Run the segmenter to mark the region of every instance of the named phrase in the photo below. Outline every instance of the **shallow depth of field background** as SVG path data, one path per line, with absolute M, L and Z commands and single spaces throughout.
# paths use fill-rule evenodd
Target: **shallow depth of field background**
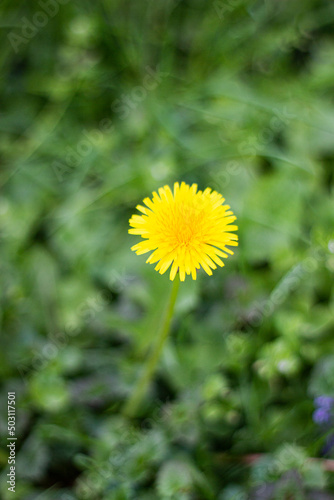
M 0 450 L 1 498 L 32 500 L 217 500 L 334 498 L 334 473 L 324 471 L 331 456 L 332 425 L 330 411 L 321 419 L 314 417 L 316 396 L 334 396 L 333 308 L 334 234 L 333 171 L 334 149 L 334 3 L 327 1 L 163 0 L 135 2 L 116 0 L 53 2 L 54 15 L 45 14 L 38 3 L 3 1 L 1 6 L 0 219 L 1 340 L 0 363 L 1 386 L 0 431 L 7 437 L 6 391 L 17 391 L 17 493 L 7 492 L 7 443 Z M 172 331 L 153 384 L 138 418 L 129 422 L 119 411 L 133 388 L 158 325 L 170 288 L 168 274 L 161 276 L 129 249 L 140 239 L 127 234 L 128 221 L 138 203 L 155 189 L 178 180 L 221 191 L 238 217 L 240 245 L 211 278 L 201 272 L 196 283 L 188 278 L 181 288 Z M 246 463 L 250 454 L 260 454 L 252 464 Z

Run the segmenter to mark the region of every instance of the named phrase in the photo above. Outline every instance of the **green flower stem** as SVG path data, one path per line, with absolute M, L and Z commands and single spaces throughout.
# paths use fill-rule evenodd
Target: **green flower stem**
M 145 365 L 144 370 L 140 378 L 124 408 L 124 414 L 130 417 L 134 417 L 136 414 L 139 406 L 147 391 L 149 385 L 154 375 L 156 367 L 160 358 L 163 347 L 170 331 L 170 325 L 178 292 L 180 279 L 176 276 L 172 287 L 167 309 L 160 325 L 155 345 L 154 345 Z

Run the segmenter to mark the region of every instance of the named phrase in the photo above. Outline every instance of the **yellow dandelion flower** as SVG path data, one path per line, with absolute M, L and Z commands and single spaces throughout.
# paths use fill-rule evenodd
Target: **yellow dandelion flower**
M 130 234 L 139 235 L 145 240 L 133 246 L 131 250 L 135 251 L 138 255 L 153 251 L 146 262 L 151 264 L 157 263 L 155 269 L 162 275 L 171 265 L 170 280 L 173 280 L 179 271 L 180 280 L 184 281 L 186 275 L 191 275 L 194 280 L 196 279 L 197 271 L 201 266 L 208 275 L 212 275 L 212 270 L 217 268 L 216 264 L 222 267 L 225 263 L 220 259 L 234 253 L 226 246 L 238 246 L 238 236 L 232 232 L 239 228 L 232 224 L 236 219 L 229 205 L 224 205 L 225 199 L 217 192 L 208 187 L 203 191 L 197 191 L 197 185 L 175 182 L 173 193 L 169 186 L 158 189 L 158 193 L 153 192 L 153 198 L 146 198 L 142 201 L 146 206 L 139 205 L 136 207 L 143 215 L 133 215 L 129 222 L 132 229 L 128 229 Z

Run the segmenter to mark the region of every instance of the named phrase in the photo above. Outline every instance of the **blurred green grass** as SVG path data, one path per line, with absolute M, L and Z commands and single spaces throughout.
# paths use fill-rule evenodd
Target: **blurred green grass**
M 238 499 L 248 498 L 260 484 L 274 483 L 291 469 L 297 469 L 306 490 L 333 490 L 333 479 L 315 465 L 305 469 L 307 456 L 320 456 L 327 432 L 312 421 L 313 398 L 322 394 L 334 395 L 333 324 L 334 217 L 333 188 L 334 123 L 333 104 L 334 6 L 329 2 L 313 0 L 284 2 L 206 1 L 123 2 L 106 0 L 94 3 L 86 1 L 57 4 L 60 10 L 30 37 L 13 46 L 13 34 L 23 37 L 26 21 L 33 23 L 41 4 L 2 2 L 0 185 L 1 289 L 1 431 L 6 436 L 6 391 L 17 391 L 17 498 L 32 499 Z M 129 250 L 135 239 L 127 234 L 128 221 L 137 203 L 154 190 L 177 179 L 222 191 L 238 218 L 240 244 L 234 256 L 210 278 L 201 274 L 197 282 L 187 281 L 181 291 L 172 334 L 150 394 L 136 423 L 128 423 L 118 412 L 136 381 L 160 317 L 171 282 Z M 263 465 L 248 468 L 234 459 L 250 453 L 269 454 Z M 7 447 L 0 451 L 2 497 L 11 498 L 6 485 Z M 294 462 L 284 460 L 288 446 Z M 297 498 L 296 485 L 288 486 Z

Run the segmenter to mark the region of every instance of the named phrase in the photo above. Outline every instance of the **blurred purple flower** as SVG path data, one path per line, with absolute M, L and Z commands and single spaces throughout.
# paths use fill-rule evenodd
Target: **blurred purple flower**
M 315 398 L 314 402 L 315 406 L 328 410 L 330 410 L 332 407 L 334 403 L 334 398 L 333 398 L 329 396 L 320 396 L 316 398 Z
M 316 424 L 321 425 L 330 423 L 331 419 L 331 415 L 328 409 L 326 408 L 318 408 L 314 411 L 313 415 L 313 419 Z
M 326 395 L 322 395 L 314 399 L 314 405 L 316 409 L 313 413 L 313 421 L 318 425 L 322 427 L 323 432 L 329 432 L 333 427 L 333 420 L 334 398 Z M 322 456 L 329 455 L 333 448 L 334 444 L 334 434 L 331 432 L 329 436 L 326 437 L 325 445 L 321 451 Z

